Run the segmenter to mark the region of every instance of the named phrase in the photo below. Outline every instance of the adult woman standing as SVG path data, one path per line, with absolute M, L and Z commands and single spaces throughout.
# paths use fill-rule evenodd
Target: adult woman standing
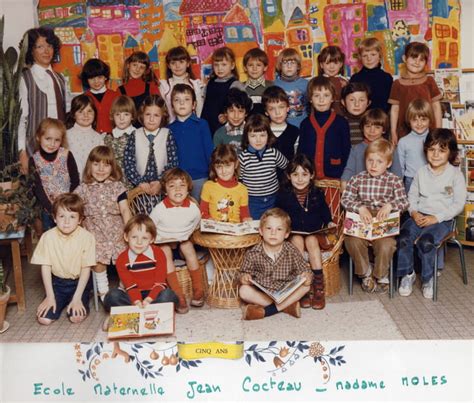
M 29 67 L 24 69 L 19 89 L 21 101 L 22 114 L 19 125 L 18 142 L 19 158 L 24 172 L 28 171 L 28 157 L 34 153 L 35 137 L 36 130 L 42 120 L 47 117 L 55 118 L 65 121 L 65 107 L 66 93 L 65 78 L 60 74 L 53 71 L 52 64 L 59 54 L 60 46 L 60 40 L 51 29 L 41 27 L 27 30 L 28 40 L 28 49 L 26 55 L 26 63 Z

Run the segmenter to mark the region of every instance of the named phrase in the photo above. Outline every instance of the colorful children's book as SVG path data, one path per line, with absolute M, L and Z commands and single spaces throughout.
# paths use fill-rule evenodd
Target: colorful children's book
M 200 228 L 201 232 L 209 232 L 230 235 L 244 235 L 258 233 L 260 221 L 256 220 L 248 221 L 240 223 L 235 223 L 221 222 L 213 220 L 207 219 L 201 219 L 201 226 Z
M 257 282 L 253 279 L 251 279 L 252 284 L 256 286 L 271 298 L 278 304 L 282 302 L 287 298 L 297 289 L 305 282 L 305 277 L 299 275 L 289 282 L 280 289 L 276 291 L 271 291 Z
M 150 304 L 144 308 L 140 308 L 134 305 L 130 306 L 126 306 L 112 307 L 110 316 L 108 332 L 108 338 L 113 339 L 135 337 L 145 337 L 161 335 L 173 334 L 175 330 L 174 303 L 159 303 L 157 304 Z
M 398 235 L 400 227 L 400 216 L 399 212 L 394 212 L 388 215 L 387 219 L 380 221 L 374 216 L 371 224 L 365 224 L 361 219 L 359 213 L 347 212 L 344 221 L 344 228 L 343 230 L 344 234 L 364 239 L 371 240 L 387 237 Z

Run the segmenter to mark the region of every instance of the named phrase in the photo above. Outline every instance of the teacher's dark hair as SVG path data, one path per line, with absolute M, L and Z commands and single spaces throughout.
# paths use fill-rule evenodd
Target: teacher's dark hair
M 38 28 L 33 28 L 27 31 L 26 33 L 28 37 L 28 47 L 26 55 L 26 64 L 31 65 L 34 63 L 33 54 L 33 50 L 38 38 L 42 37 L 46 38 L 46 42 L 52 46 L 54 51 L 53 56 L 52 63 L 59 59 L 58 58 L 61 45 L 60 39 L 56 35 L 52 29 L 44 27 L 40 27 Z M 21 49 L 22 43 L 21 41 L 19 46 Z

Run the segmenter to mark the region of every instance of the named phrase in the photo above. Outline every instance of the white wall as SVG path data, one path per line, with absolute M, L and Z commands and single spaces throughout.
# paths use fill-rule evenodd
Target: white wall
M 24 32 L 28 29 L 36 25 L 36 8 L 37 0 L 0 0 L 0 15 L 5 15 L 5 20 L 6 24 L 5 31 L 4 47 L 13 46 L 17 46 Z M 474 37 L 474 0 L 461 0 L 461 5 L 462 9 L 461 16 L 461 67 L 466 68 L 474 68 L 474 48 L 471 43 Z

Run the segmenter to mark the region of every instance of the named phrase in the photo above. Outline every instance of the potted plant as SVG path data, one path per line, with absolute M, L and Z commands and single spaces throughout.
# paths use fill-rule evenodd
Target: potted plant
M 9 327 L 9 323 L 5 319 L 6 309 L 7 305 L 10 295 L 10 288 L 6 284 L 5 276 L 4 273 L 3 264 L 0 260 L 0 334 L 6 331 Z
M 21 106 L 19 94 L 19 87 L 22 71 L 25 64 L 25 57 L 28 46 L 27 35 L 22 39 L 20 54 L 11 46 L 5 52 L 3 47 L 4 27 L 5 21 L 3 15 L 0 19 L 0 232 L 11 232 L 31 222 L 34 217 L 34 197 L 32 193 L 32 179 L 28 176 L 21 173 L 20 166 L 18 162 L 18 149 L 17 144 L 18 128 L 21 115 Z

